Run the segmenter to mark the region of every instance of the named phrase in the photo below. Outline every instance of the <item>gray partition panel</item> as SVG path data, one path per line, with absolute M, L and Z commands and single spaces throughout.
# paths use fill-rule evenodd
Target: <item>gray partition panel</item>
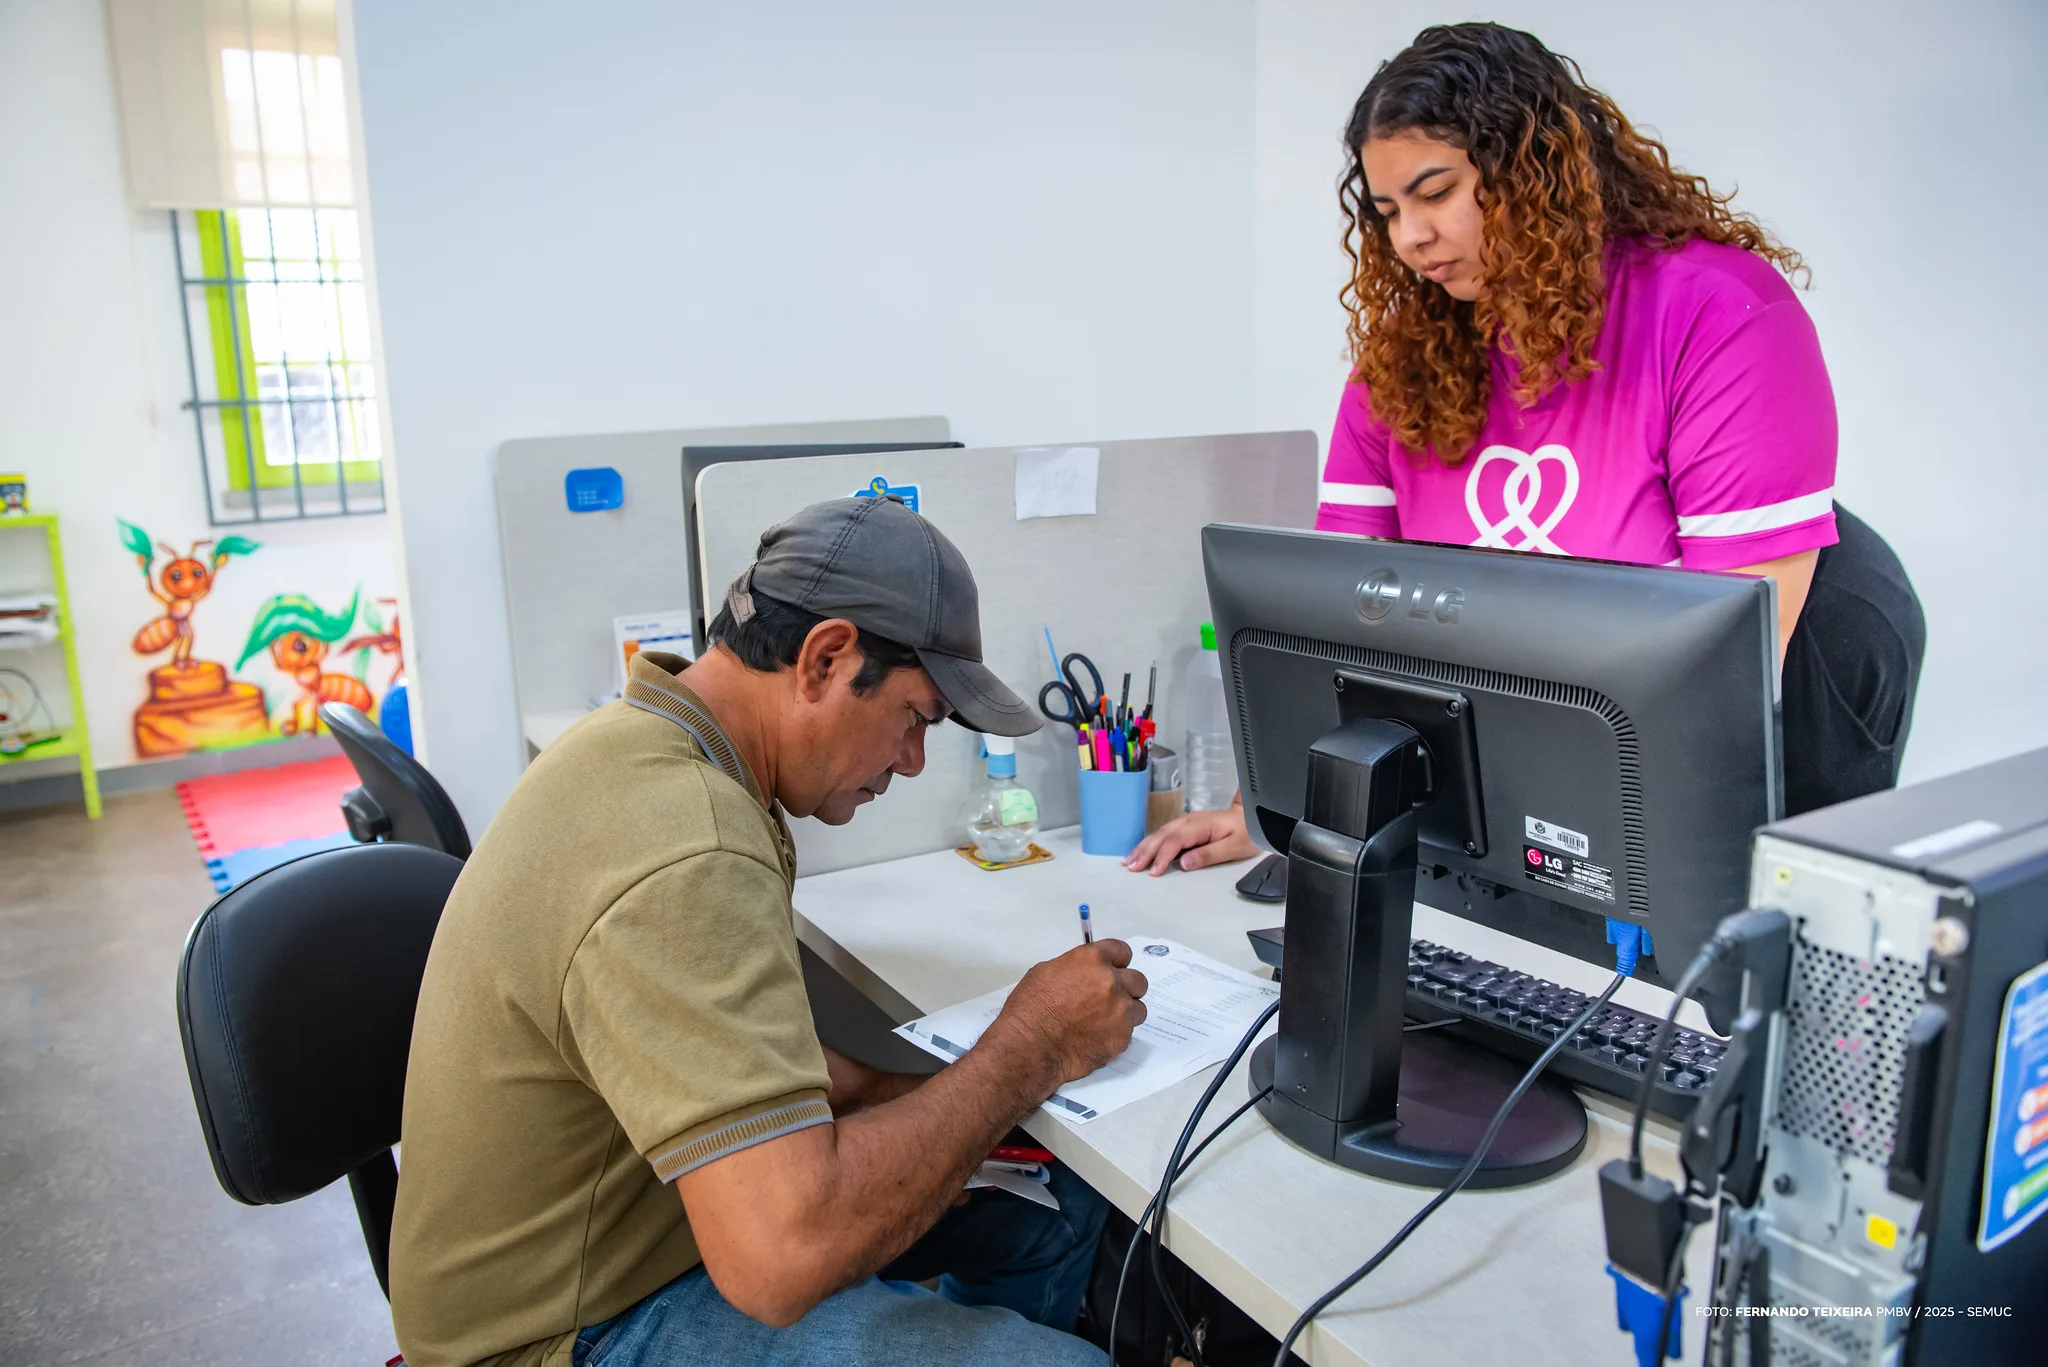
M 1133 695 L 1142 698 L 1148 665 L 1158 664 L 1160 742 L 1180 748 L 1182 673 L 1199 645 L 1199 625 L 1210 619 L 1198 532 L 1216 520 L 1307 528 L 1315 516 L 1319 459 L 1313 432 L 1290 432 L 1095 443 L 1100 455 L 1096 514 L 1020 521 L 1015 516 L 1014 463 L 1017 447 L 803 458 L 713 467 L 699 477 L 697 494 L 707 611 L 714 611 L 731 581 L 750 563 L 760 532 L 813 501 L 847 495 L 881 476 L 892 486 L 917 485 L 921 511 L 962 548 L 976 574 L 987 663 L 1020 695 L 1033 701 L 1052 670 L 1043 632 L 1049 626 L 1059 651 L 1088 653 L 1114 695 L 1126 670 L 1134 674 Z M 901 779 L 843 829 L 808 820 L 794 822 L 802 872 L 815 874 L 964 844 L 964 806 L 978 772 L 976 735 L 945 725 L 929 734 L 926 772 L 915 780 Z M 1044 826 L 1078 821 L 1078 778 L 1071 732 L 1049 725 L 1019 744 L 1019 776 L 1039 797 Z
M 530 738 L 543 718 L 555 718 L 557 730 L 611 686 L 612 623 L 615 616 L 689 607 L 692 597 L 683 513 L 681 450 L 685 444 L 830 443 L 949 440 L 945 417 L 919 417 L 681 429 L 649 432 L 521 439 L 500 444 L 494 458 L 505 587 L 513 650 L 515 685 L 523 726 Z M 624 503 L 614 510 L 578 513 L 567 510 L 563 478 L 572 469 L 601 466 L 618 469 L 624 484 Z

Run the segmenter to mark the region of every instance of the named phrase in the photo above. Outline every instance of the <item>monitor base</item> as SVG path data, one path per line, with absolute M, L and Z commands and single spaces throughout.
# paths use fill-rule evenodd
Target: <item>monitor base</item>
M 1524 1073 L 1526 1066 L 1434 1030 L 1405 1033 L 1401 1052 L 1397 1120 L 1389 1126 L 1340 1125 L 1276 1093 L 1261 1099 L 1258 1109 L 1283 1136 L 1320 1157 L 1369 1175 L 1420 1187 L 1441 1188 L 1449 1183 L 1476 1149 L 1491 1118 Z M 1569 1166 L 1587 1144 L 1588 1124 L 1584 1105 L 1569 1087 L 1551 1077 L 1539 1077 L 1510 1113 L 1485 1158 L 1466 1185 L 1468 1189 L 1512 1187 L 1542 1180 Z M 1267 1038 L 1251 1054 L 1250 1083 L 1254 1095 L 1273 1083 L 1277 1038 Z

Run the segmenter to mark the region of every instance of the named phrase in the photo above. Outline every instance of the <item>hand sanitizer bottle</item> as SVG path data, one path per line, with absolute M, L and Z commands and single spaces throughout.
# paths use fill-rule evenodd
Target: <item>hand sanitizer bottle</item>
M 968 833 L 978 858 L 988 863 L 1009 863 L 1025 858 L 1038 828 L 1038 805 L 1034 794 L 1016 781 L 1015 739 L 990 735 L 984 738 L 987 752 L 987 781 L 969 805 Z

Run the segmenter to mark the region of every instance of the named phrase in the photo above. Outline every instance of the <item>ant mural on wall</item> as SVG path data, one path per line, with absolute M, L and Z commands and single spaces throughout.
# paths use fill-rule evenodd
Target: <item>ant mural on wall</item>
M 164 611 L 136 632 L 131 649 L 144 657 L 170 649 L 169 661 L 149 670 L 149 696 L 134 713 L 133 732 L 135 751 L 143 759 L 248 743 L 267 736 L 270 727 L 261 689 L 254 684 L 230 679 L 225 665 L 196 657 L 193 613 L 213 590 L 218 573 L 231 557 L 255 553 L 260 544 L 240 536 L 196 541 L 184 556 L 131 523 L 117 519 L 124 545 L 138 560 L 148 593 Z M 156 569 L 156 550 L 161 549 L 167 558 L 160 570 Z
M 171 666 L 180 669 L 190 668 L 194 640 L 191 616 L 198 603 L 211 593 L 217 572 L 233 555 L 253 553 L 260 545 L 241 536 L 229 536 L 216 543 L 212 538 L 194 542 L 189 552 L 181 557 L 168 543 L 152 542 L 142 529 L 118 519 L 127 547 L 136 555 L 149 592 L 165 609 L 164 614 L 145 625 L 135 636 L 132 645 L 136 654 L 151 655 L 171 646 Z M 153 579 L 154 549 L 161 547 L 168 559 Z M 199 555 L 206 546 L 213 549 L 204 560 Z
M 302 594 L 278 594 L 262 604 L 236 669 L 267 648 L 275 666 L 294 680 L 300 691 L 276 726 L 282 735 L 312 734 L 322 729 L 317 710 L 322 703 L 340 702 L 368 714 L 375 709 L 375 698 L 365 683 L 356 675 L 324 671 L 322 665 L 332 648 L 347 634 L 357 617 L 360 589 L 344 611 L 330 615 Z M 375 638 L 360 638 L 341 647 L 346 654 L 352 647 L 366 649 Z

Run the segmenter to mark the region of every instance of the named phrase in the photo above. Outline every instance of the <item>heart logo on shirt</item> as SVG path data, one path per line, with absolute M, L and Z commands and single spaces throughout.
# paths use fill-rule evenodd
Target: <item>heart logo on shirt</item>
M 1470 470 L 1465 487 L 1465 504 L 1478 535 L 1471 545 L 1568 555 L 1550 536 L 1572 506 L 1578 492 L 1580 476 L 1573 453 L 1563 444 L 1546 444 L 1530 454 L 1504 444 L 1485 447 Z M 1554 462 L 1561 470 L 1560 488 L 1553 503 L 1545 507 L 1544 465 Z M 1486 498 L 1481 490 L 1491 483 L 1487 472 L 1501 465 L 1496 498 Z M 1497 500 L 1503 511 L 1498 521 L 1490 516 L 1486 507 Z

